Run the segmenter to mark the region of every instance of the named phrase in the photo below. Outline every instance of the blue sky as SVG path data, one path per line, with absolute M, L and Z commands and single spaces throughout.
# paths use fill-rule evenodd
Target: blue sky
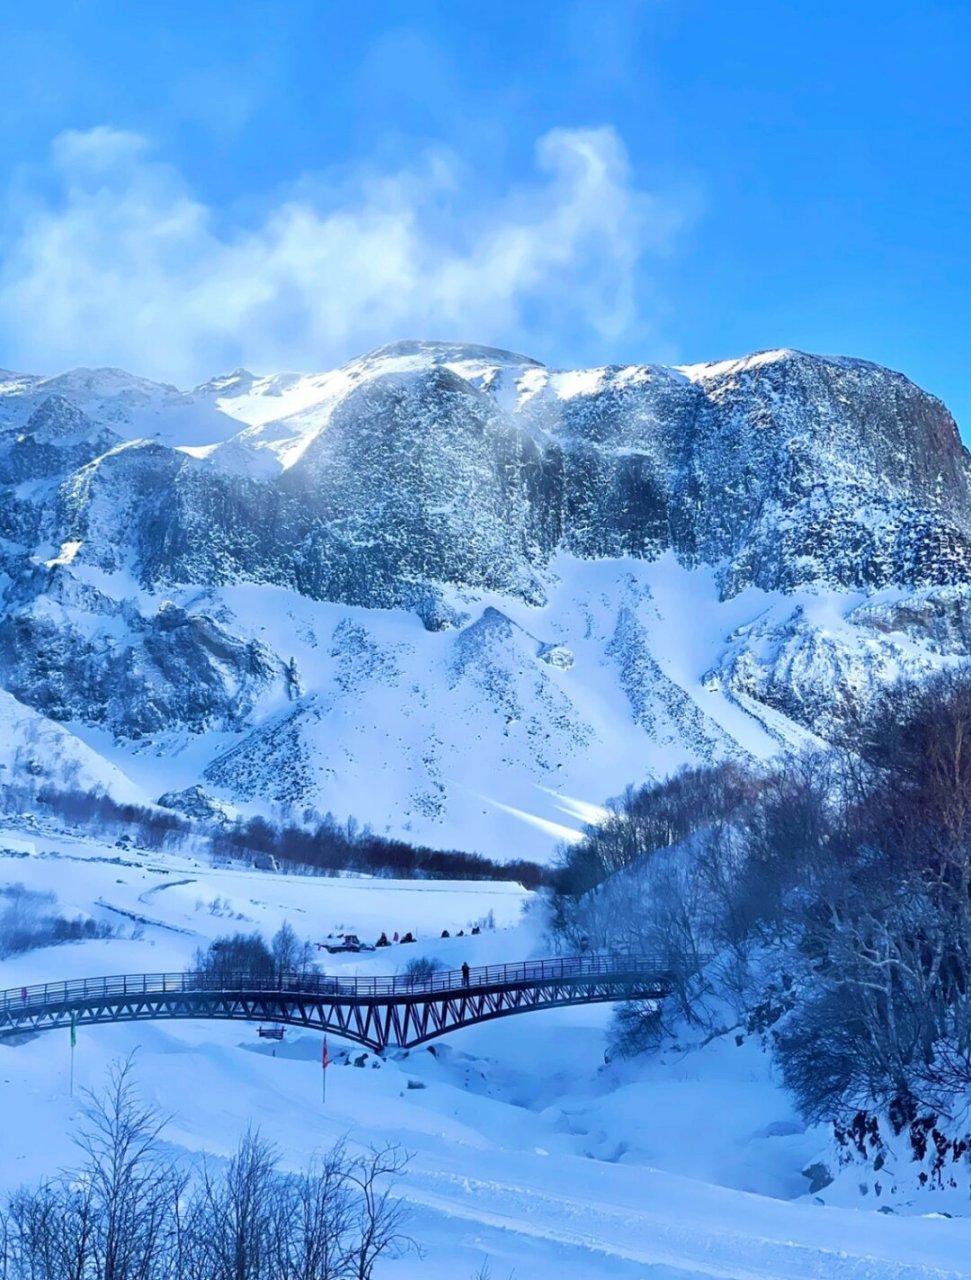
M 186 385 L 232 366 L 322 368 L 387 339 L 421 336 L 492 342 L 559 364 L 714 359 L 779 345 L 865 356 L 901 369 L 944 398 L 971 432 L 966 356 L 971 275 L 971 76 L 971 3 L 850 0 L 838 5 L 750 0 L 490 0 L 490 4 L 305 2 L 37 0 L 5 11 L 0 171 L 6 190 L 0 227 L 0 364 L 47 372 L 78 363 L 111 363 Z

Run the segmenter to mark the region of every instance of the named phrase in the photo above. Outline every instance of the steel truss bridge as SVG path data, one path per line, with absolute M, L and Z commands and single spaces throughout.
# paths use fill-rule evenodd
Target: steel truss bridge
M 638 999 L 660 1001 L 670 992 L 670 976 L 659 961 L 648 958 L 609 958 L 586 956 L 471 968 L 465 977 L 462 970 L 436 972 L 422 978 L 411 976 L 345 978 L 315 974 L 287 973 L 270 979 L 238 974 L 219 976 L 201 973 L 135 974 L 54 982 L 0 992 L 0 1040 L 60 1027 L 170 1019 L 234 1020 L 291 1025 L 343 1037 L 380 1052 L 389 1047 L 411 1048 L 458 1028 L 537 1009 Z

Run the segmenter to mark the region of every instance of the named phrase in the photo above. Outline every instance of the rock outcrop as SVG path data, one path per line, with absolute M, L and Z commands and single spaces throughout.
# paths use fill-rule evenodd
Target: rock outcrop
M 229 795 L 353 814 L 386 829 L 496 850 L 523 815 L 548 840 L 576 825 L 590 801 L 683 762 L 735 754 L 765 755 L 807 735 L 827 741 L 882 683 L 967 659 L 971 646 L 971 466 L 947 408 L 899 374 L 862 361 L 776 351 L 711 365 L 553 371 L 525 357 L 480 347 L 411 342 L 384 348 L 329 374 L 258 377 L 241 370 L 184 394 L 113 370 L 81 370 L 52 379 L 0 375 L 0 685 L 33 710 L 62 724 L 109 733 L 121 765 L 130 749 L 168 754 L 202 733 L 198 776 Z M 367 771 L 388 781 L 387 797 L 368 793 Z M 490 829 L 486 839 L 461 828 L 473 820 Z

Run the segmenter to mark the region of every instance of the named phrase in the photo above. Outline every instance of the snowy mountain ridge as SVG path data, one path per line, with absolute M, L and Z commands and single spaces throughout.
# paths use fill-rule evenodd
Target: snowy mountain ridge
M 738 755 L 765 758 L 789 745 L 837 738 L 844 720 L 883 683 L 966 660 L 971 652 L 971 467 L 944 404 L 899 374 L 864 361 L 779 350 L 711 364 L 553 371 L 526 356 L 468 345 L 405 341 L 382 348 L 329 373 L 258 376 L 241 369 L 185 393 L 114 370 L 78 370 L 51 378 L 0 374 L 0 687 L 32 713 L 9 722 L 36 725 L 86 779 L 98 754 L 150 798 L 199 783 L 241 806 L 328 810 L 419 841 L 542 857 L 592 816 L 607 796 L 681 764 Z M 25 746 L 7 770 L 44 767 Z

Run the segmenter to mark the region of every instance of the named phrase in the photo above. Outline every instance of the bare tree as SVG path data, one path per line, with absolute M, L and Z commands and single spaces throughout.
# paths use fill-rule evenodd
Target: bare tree
M 406 1155 L 395 1146 L 372 1150 L 361 1156 L 350 1156 L 343 1142 L 313 1161 L 306 1171 L 290 1176 L 279 1171 L 275 1149 L 254 1132 L 246 1134 L 224 1174 L 218 1175 L 208 1166 L 187 1214 L 187 1258 L 179 1280 L 370 1280 L 379 1258 L 417 1248 L 404 1231 L 406 1208 L 393 1194 L 393 1181 L 406 1167 Z
M 405 1203 L 393 1194 L 393 1182 L 406 1168 L 408 1156 L 399 1146 L 390 1144 L 379 1148 L 371 1148 L 366 1154 L 351 1160 L 346 1167 L 346 1178 L 355 1201 L 353 1209 L 356 1239 L 350 1254 L 350 1265 L 347 1274 L 355 1280 L 371 1280 L 378 1260 L 383 1256 L 400 1256 L 407 1252 L 419 1252 L 417 1244 L 404 1230 L 407 1213 Z
M 270 949 L 278 976 L 288 973 L 299 973 L 303 974 L 314 971 L 313 948 L 307 940 L 301 942 L 289 922 L 285 921 L 278 930 L 271 940 Z
M 141 1104 L 134 1090 L 130 1061 L 113 1068 L 105 1094 L 88 1096 L 84 1127 L 76 1140 L 87 1158 L 79 1170 L 33 1192 L 19 1191 L 10 1198 L 5 1222 L 8 1280 L 171 1280 L 170 1260 L 175 1210 L 184 1182 L 160 1152 L 157 1139 L 163 1121 L 152 1107 Z
M 85 1195 L 90 1201 L 94 1226 L 90 1240 L 92 1271 L 98 1280 L 150 1280 L 164 1274 L 172 1223 L 172 1209 L 184 1187 L 184 1180 L 160 1151 L 159 1136 L 167 1120 L 155 1107 L 140 1100 L 133 1080 L 133 1059 L 111 1067 L 108 1087 L 102 1095 L 88 1094 L 84 1127 L 76 1140 L 87 1158 L 77 1177 Z
M 324 1155 L 314 1158 L 305 1173 L 287 1180 L 286 1195 L 289 1205 L 286 1231 L 277 1233 L 277 1253 L 274 1260 L 273 1280 L 342 1280 L 348 1276 L 354 1249 L 354 1207 L 346 1176 L 348 1160 L 344 1144 L 340 1143 Z
M 281 1203 L 276 1151 L 253 1130 L 243 1137 L 223 1176 L 217 1176 L 208 1164 L 204 1167 L 201 1187 L 195 1196 L 188 1223 L 189 1249 L 189 1280 L 269 1280 L 280 1224 Z

